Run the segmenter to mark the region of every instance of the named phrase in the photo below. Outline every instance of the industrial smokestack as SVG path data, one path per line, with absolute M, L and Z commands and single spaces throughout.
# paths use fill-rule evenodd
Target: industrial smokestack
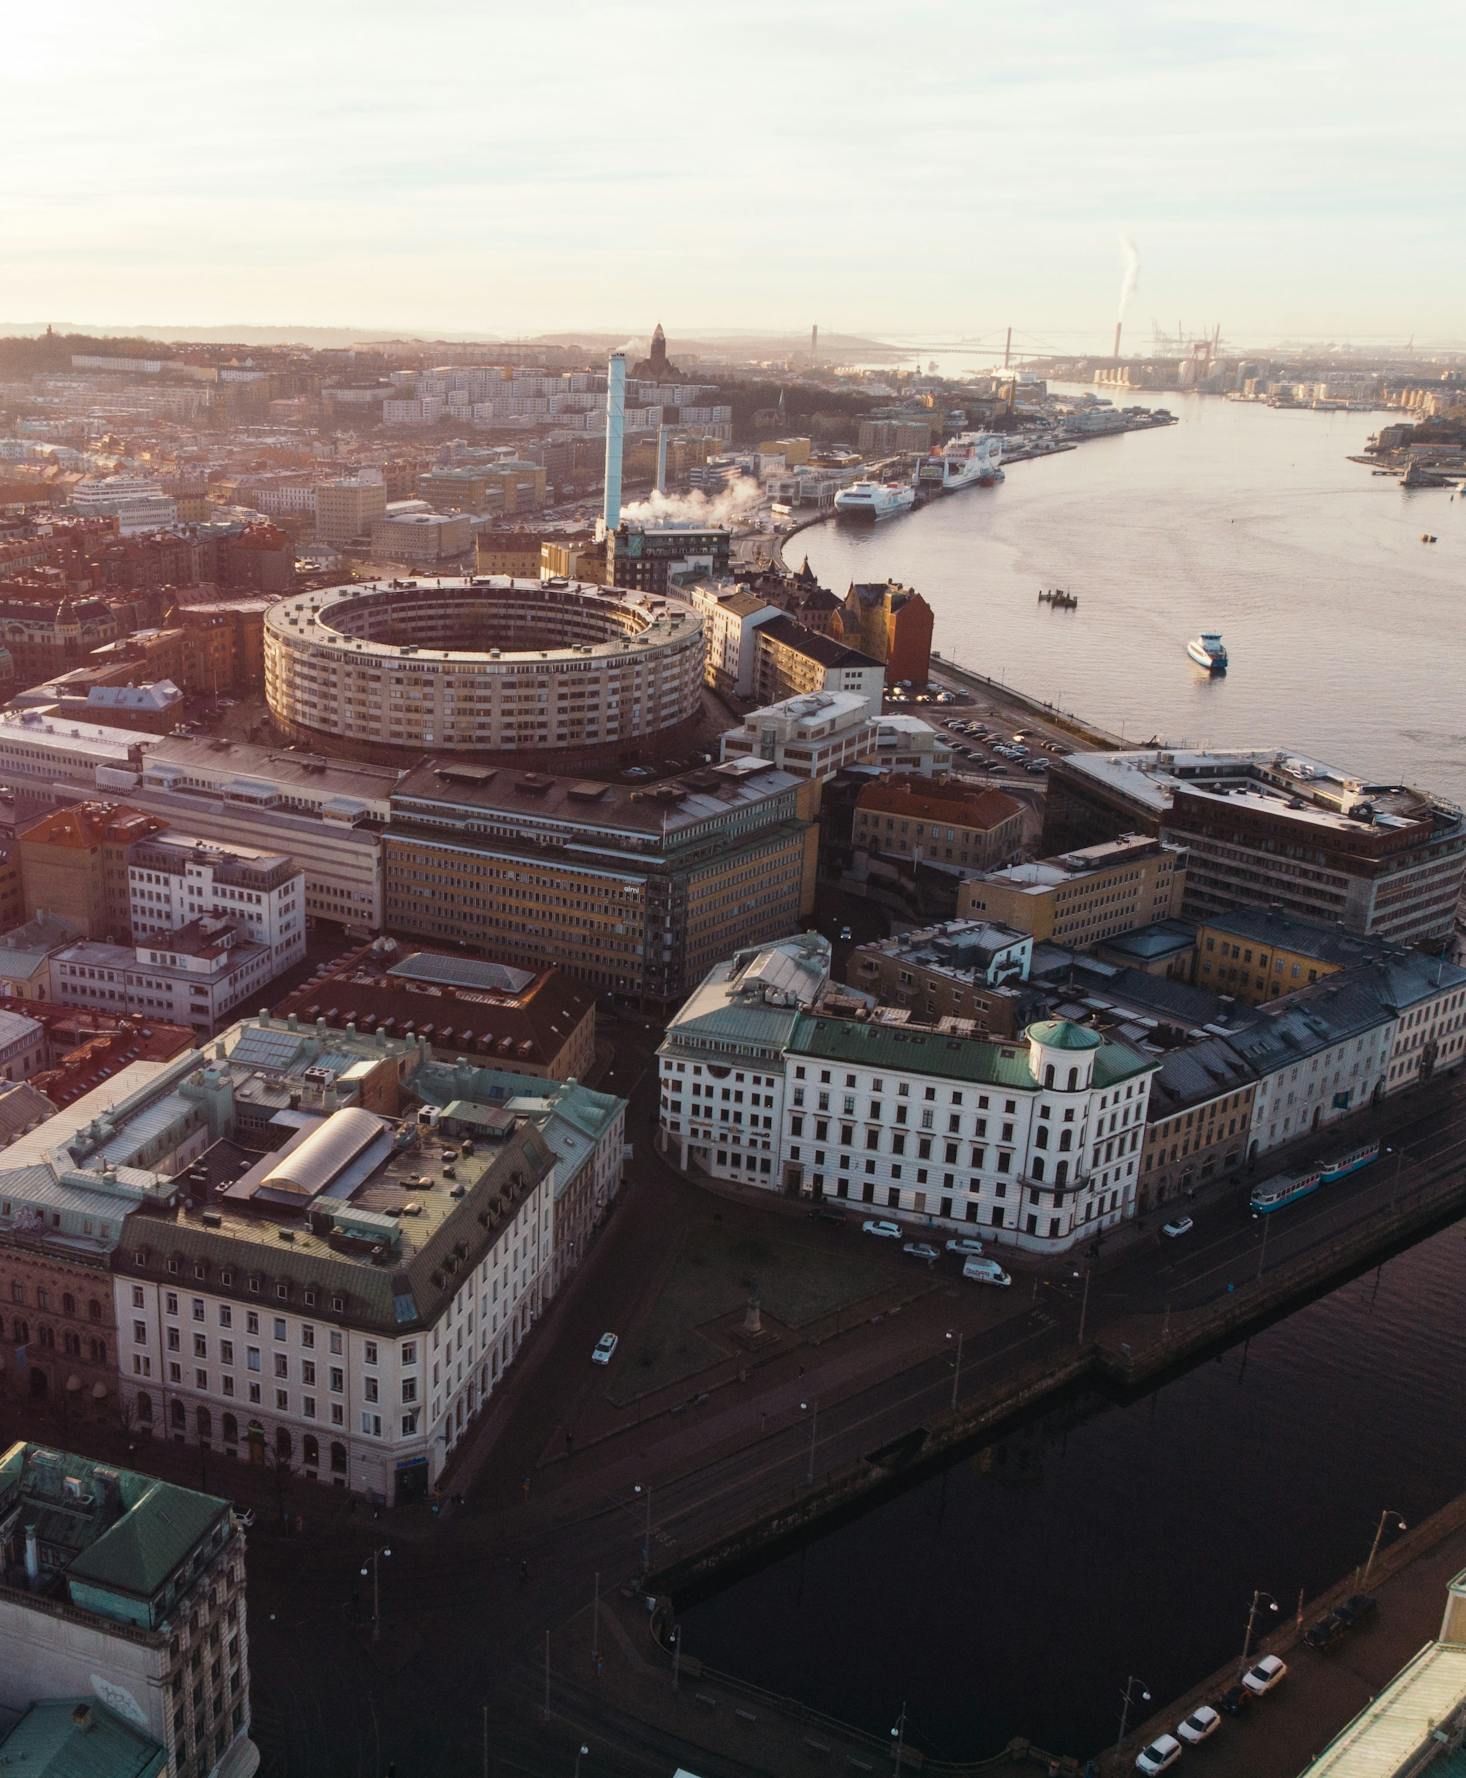
M 625 353 L 618 351 L 609 355 L 607 376 L 606 439 L 603 518 L 607 531 L 614 531 L 620 521 L 626 367 Z
M 664 424 L 658 427 L 655 487 L 657 493 L 663 494 L 667 493 L 667 469 L 668 427 Z
M 1114 333 L 1113 356 L 1118 363 L 1120 357 L 1122 322 L 1117 320 Z
M 813 324 L 811 330 L 810 360 L 812 365 L 817 361 L 818 347 L 818 324 Z

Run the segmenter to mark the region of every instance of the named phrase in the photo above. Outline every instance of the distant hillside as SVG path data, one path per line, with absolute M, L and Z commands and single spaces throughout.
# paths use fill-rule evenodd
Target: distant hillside
M 625 345 L 644 351 L 650 337 L 650 328 L 637 333 L 578 331 L 510 336 L 474 331 L 426 331 L 417 333 L 395 328 L 236 325 L 197 327 L 163 324 L 109 325 L 68 321 L 0 322 L 0 338 L 35 338 L 53 327 L 55 334 L 193 344 L 296 345 L 323 350 L 394 344 L 419 346 L 434 342 L 534 345 L 603 353 Z M 799 359 L 808 353 L 808 334 L 748 331 L 689 336 L 669 335 L 668 351 L 675 363 L 679 351 L 690 358 Z M 822 361 L 896 361 L 911 354 L 869 337 L 821 332 L 818 351 Z

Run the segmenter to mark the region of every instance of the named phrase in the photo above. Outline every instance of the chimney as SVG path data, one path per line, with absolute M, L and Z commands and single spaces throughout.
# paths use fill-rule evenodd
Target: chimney
M 811 328 L 810 358 L 811 366 L 817 362 L 818 348 L 818 324 L 813 324 Z
M 1120 358 L 1122 323 L 1117 320 L 1114 333 L 1113 354 L 1114 359 L 1118 362 Z
M 658 429 L 655 486 L 656 492 L 666 494 L 668 429 L 664 423 Z
M 603 517 L 606 531 L 614 531 L 620 520 L 626 368 L 625 353 L 614 352 L 608 358 L 607 383 L 605 478 Z

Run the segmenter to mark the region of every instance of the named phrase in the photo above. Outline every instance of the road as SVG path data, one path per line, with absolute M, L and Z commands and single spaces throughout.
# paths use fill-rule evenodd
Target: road
M 582 1659 L 592 1597 L 618 1598 L 649 1559 L 655 1569 L 717 1535 L 729 1520 L 797 1496 L 809 1480 L 851 1462 L 931 1416 L 1030 1365 L 1050 1366 L 1105 1329 L 1162 1326 L 1166 1315 L 1213 1301 L 1290 1256 L 1337 1237 L 1397 1186 L 1466 1157 L 1457 1126 L 1461 1088 L 1447 1081 L 1379 1114 L 1395 1151 L 1370 1168 L 1263 1222 L 1253 1218 L 1236 1183 L 1196 1202 L 1192 1234 L 1169 1243 L 1150 1230 L 1071 1264 L 1036 1268 L 1014 1259 L 1015 1285 L 1005 1292 L 964 1285 L 944 1260 L 910 1314 L 833 1339 L 713 1392 L 704 1407 L 637 1423 L 635 1413 L 575 1455 L 547 1457 L 587 1394 L 588 1350 L 602 1328 L 632 1326 L 663 1246 L 692 1192 L 647 1151 L 650 1093 L 635 1092 L 636 1182 L 543 1338 L 536 1342 L 472 1450 L 466 1505 L 429 1520 L 388 1513 L 382 1534 L 397 1541 L 383 1578 L 384 1638 L 377 1656 L 350 1614 L 365 1609 L 360 1566 L 375 1529 L 346 1517 L 304 1546 L 257 1536 L 249 1560 L 258 1691 L 272 1702 L 260 1732 L 274 1774 L 373 1774 L 395 1760 L 399 1775 L 481 1770 L 484 1708 L 488 1708 L 491 1772 L 542 1772 L 547 1746 L 565 1749 L 586 1735 L 595 1746 L 588 1773 L 664 1773 L 689 1747 L 604 1694 Z M 838 1243 L 861 1237 L 808 1223 L 796 1206 L 729 1204 L 725 1212 Z M 653 1033 L 629 1025 L 619 1047 L 630 1088 L 645 1079 Z M 700 1748 L 698 1769 L 733 1778 L 782 1767 L 710 1759 Z M 553 1705 L 549 1728 L 542 1721 L 545 1634 L 550 1635 Z M 326 1662 L 299 1659 L 312 1641 L 332 1649 Z M 912 1262 L 879 1253 L 897 1279 Z

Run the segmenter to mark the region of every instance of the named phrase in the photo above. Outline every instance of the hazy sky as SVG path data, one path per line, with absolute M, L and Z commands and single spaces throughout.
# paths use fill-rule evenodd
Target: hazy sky
M 264 0 L 225 9 L 187 0 L 50 0 L 7 27 L 3 61 L 7 150 L 0 175 L 0 320 L 304 323 L 522 332 L 590 325 L 631 332 L 773 326 L 990 335 L 1010 322 L 1030 341 L 1079 347 L 1108 341 L 1121 281 L 1121 237 L 1134 238 L 1142 264 L 1129 324 L 1148 343 L 1152 316 L 1197 327 L 1219 319 L 1233 341 L 1279 335 L 1465 337 L 1466 21 L 1457 0 L 1358 5 L 1345 0 L 1042 0 L 1015 5 L 954 0 L 633 1 L 525 0 Z

